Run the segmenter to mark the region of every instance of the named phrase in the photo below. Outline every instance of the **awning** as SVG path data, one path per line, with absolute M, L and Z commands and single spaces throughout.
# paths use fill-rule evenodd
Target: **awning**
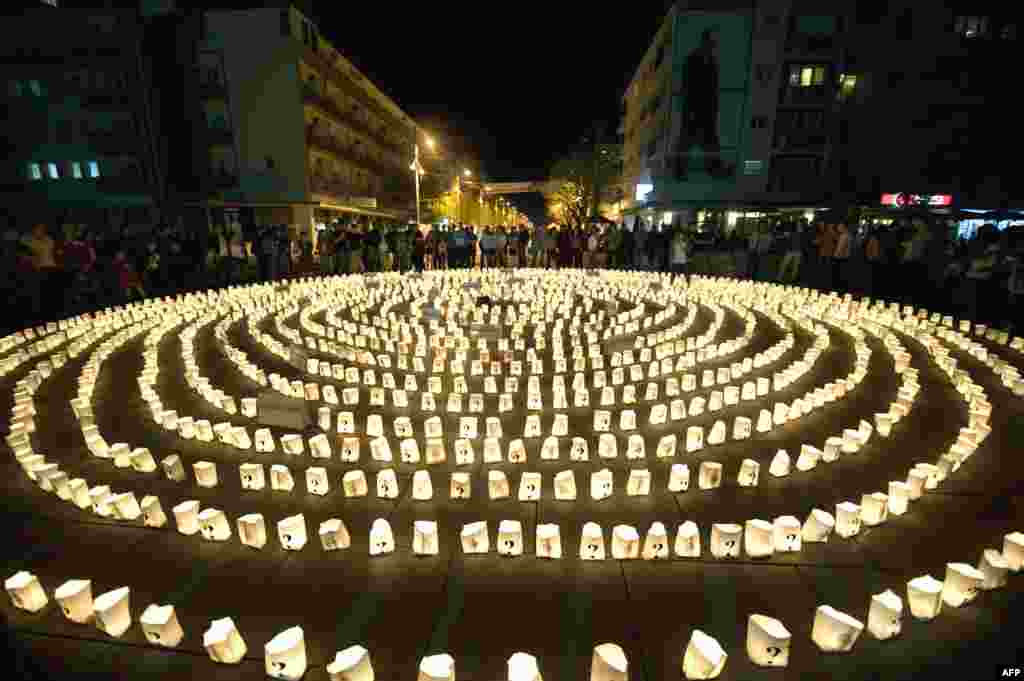
M 356 214 L 387 218 L 396 220 L 405 219 L 408 215 L 395 211 L 389 211 L 365 208 L 364 207 L 335 204 L 324 202 L 320 202 L 313 204 L 317 207 L 323 209 Z

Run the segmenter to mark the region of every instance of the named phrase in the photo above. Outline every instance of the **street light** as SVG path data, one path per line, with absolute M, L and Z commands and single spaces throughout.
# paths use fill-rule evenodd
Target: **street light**
M 469 169 L 465 169 L 464 168 L 463 173 L 466 177 L 470 177 L 472 174 L 470 170 Z

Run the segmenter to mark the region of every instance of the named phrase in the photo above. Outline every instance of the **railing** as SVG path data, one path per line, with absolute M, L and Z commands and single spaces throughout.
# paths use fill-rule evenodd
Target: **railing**
M 344 110 L 332 99 L 323 95 L 308 85 L 303 84 L 303 95 L 306 101 L 314 105 L 329 116 L 358 132 L 371 138 L 383 147 L 400 154 L 402 150 L 400 146 L 386 139 L 364 122 L 360 120 L 350 112 Z
M 345 145 L 336 139 L 325 135 L 314 134 L 309 136 L 309 143 L 318 148 L 332 154 L 341 159 L 350 161 L 382 177 L 387 177 L 399 171 L 395 168 L 382 163 L 358 151 L 354 145 Z
M 348 94 L 366 108 L 389 123 L 400 129 L 404 128 L 409 124 L 397 118 L 394 114 L 385 110 L 368 96 L 363 90 L 351 82 L 347 74 L 338 70 L 332 62 L 326 59 L 316 50 L 305 45 L 304 50 L 304 57 L 319 67 L 322 75 L 326 75 L 328 79 L 340 89 Z
M 783 104 L 787 106 L 800 106 L 823 107 L 827 106 L 830 102 L 828 85 L 820 85 L 822 86 L 805 87 L 787 86 L 783 96 Z

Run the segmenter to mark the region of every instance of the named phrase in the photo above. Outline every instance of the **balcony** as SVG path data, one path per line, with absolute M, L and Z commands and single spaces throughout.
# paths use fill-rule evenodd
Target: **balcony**
M 349 181 L 337 176 L 326 176 L 314 174 L 310 176 L 310 185 L 312 192 L 326 194 L 337 197 L 344 197 L 364 195 L 368 192 L 368 188 Z
M 357 132 L 369 137 L 385 148 L 399 154 L 403 153 L 403 149 L 398 145 L 385 139 L 376 131 L 349 111 L 345 111 L 333 100 L 323 95 L 308 85 L 303 84 L 303 91 L 304 102 L 313 106 L 325 115 Z
M 339 159 L 352 162 L 377 175 L 384 177 L 397 173 L 397 169 L 374 159 L 359 150 L 357 145 L 347 145 L 335 138 L 321 134 L 310 134 L 307 141 L 310 146 L 331 154 Z
M 381 107 L 374 101 L 360 88 L 352 82 L 347 74 L 339 69 L 319 52 L 309 47 L 304 45 L 303 58 L 320 71 L 320 74 L 367 109 L 387 123 L 401 129 L 409 128 L 409 123 L 398 118 Z M 409 129 L 410 136 L 413 130 Z

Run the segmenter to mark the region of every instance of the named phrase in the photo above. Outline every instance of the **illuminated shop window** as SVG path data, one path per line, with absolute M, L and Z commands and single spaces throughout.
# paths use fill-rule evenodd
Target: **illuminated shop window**
M 41 180 L 43 176 L 41 167 L 39 163 L 28 163 L 29 176 L 31 180 Z
M 54 179 L 59 179 L 59 172 L 58 167 L 56 163 L 51 162 L 47 164 L 47 169 L 49 178 Z
M 96 178 L 100 176 L 100 172 L 98 162 L 94 161 L 89 161 L 88 166 L 89 178 Z
M 825 65 L 794 65 L 790 67 L 790 87 L 812 87 L 824 85 L 825 75 Z
M 83 175 L 81 163 L 76 161 L 77 162 L 72 162 L 72 174 L 75 179 L 82 179 Z

